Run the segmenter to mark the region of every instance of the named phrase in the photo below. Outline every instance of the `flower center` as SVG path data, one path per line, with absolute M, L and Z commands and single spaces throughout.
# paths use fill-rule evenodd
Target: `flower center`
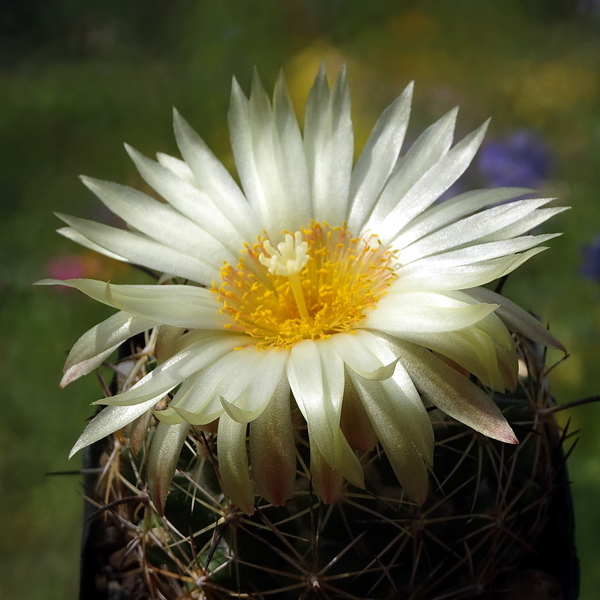
M 238 266 L 225 265 L 221 272 L 222 282 L 220 286 L 213 283 L 212 289 L 222 304 L 221 311 L 230 315 L 234 322 L 227 328 L 250 335 L 259 349 L 270 348 L 289 348 L 303 339 L 322 339 L 341 332 L 351 332 L 377 303 L 395 277 L 393 266 L 394 252 L 382 247 L 376 235 L 371 235 L 367 238 L 354 238 L 345 227 L 331 228 L 326 224 L 311 223 L 310 227 L 285 236 L 285 240 L 274 248 L 267 238 L 259 238 L 259 242 L 252 247 L 244 248 Z

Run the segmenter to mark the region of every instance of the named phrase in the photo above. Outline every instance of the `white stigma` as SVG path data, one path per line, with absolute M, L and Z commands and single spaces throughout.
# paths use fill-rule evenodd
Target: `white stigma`
M 262 265 L 267 266 L 270 273 L 289 277 L 299 273 L 304 267 L 309 259 L 308 252 L 308 243 L 302 239 L 302 233 L 298 230 L 293 236 L 288 233 L 285 237 L 285 241 L 278 244 L 276 250 L 268 240 L 264 242 L 263 246 L 267 254 L 261 253 L 258 258 Z

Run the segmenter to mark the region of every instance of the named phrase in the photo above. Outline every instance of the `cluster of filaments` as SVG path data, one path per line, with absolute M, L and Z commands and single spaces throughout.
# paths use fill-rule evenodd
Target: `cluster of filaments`
M 237 266 L 226 264 L 221 272 L 222 282 L 220 286 L 213 284 L 212 290 L 222 304 L 221 310 L 232 317 L 233 321 L 227 328 L 251 336 L 257 348 L 289 348 L 303 339 L 323 339 L 340 332 L 351 332 L 377 303 L 395 277 L 393 265 L 396 259 L 394 252 L 382 247 L 376 235 L 355 239 L 345 226 L 332 228 L 325 223 L 312 223 L 309 227 L 293 234 L 286 232 L 284 241 L 274 247 L 266 237 L 260 238 L 257 244 L 245 248 Z

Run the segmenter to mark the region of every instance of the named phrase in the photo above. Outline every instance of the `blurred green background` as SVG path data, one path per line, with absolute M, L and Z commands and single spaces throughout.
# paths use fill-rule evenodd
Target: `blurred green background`
M 66 353 L 77 337 L 111 311 L 67 290 L 32 287 L 31 282 L 44 277 L 86 276 L 130 282 L 125 268 L 79 248 L 53 232 L 59 224 L 52 210 L 109 221 L 110 217 L 76 178 L 81 173 L 142 187 L 142 183 L 121 145 L 124 140 L 148 155 L 160 151 L 177 154 L 171 128 L 171 106 L 176 106 L 228 165 L 232 165 L 226 125 L 231 77 L 234 73 L 246 91 L 255 65 L 269 89 L 283 65 L 299 112 L 321 60 L 334 75 L 344 61 L 349 67 L 358 150 L 381 110 L 413 79 L 417 82 L 410 137 L 458 103 L 461 107 L 457 132 L 462 136 L 491 115 L 486 162 L 473 165 L 463 186 L 494 184 L 518 139 L 526 143 L 519 160 L 530 161 L 543 194 L 557 197 L 573 209 L 553 220 L 548 229 L 566 233 L 509 279 L 504 293 L 541 316 L 569 349 L 571 356 L 551 373 L 552 388 L 560 403 L 600 393 L 600 285 L 581 275 L 582 250 L 600 231 L 600 0 L 384 0 L 371 2 L 332 0 L 102 0 L 4 0 L 0 6 L 0 389 L 3 393 L 0 426 L 0 596 L 3 600 L 76 598 L 82 505 L 79 476 L 47 476 L 48 472 L 79 468 L 80 455 L 68 463 L 66 456 L 92 410 L 88 404 L 99 396 L 98 381 L 91 375 L 60 391 L 58 386 Z M 600 405 L 589 405 L 561 413 L 581 435 L 570 462 L 582 569 L 582 599 L 593 600 L 600 586 Z

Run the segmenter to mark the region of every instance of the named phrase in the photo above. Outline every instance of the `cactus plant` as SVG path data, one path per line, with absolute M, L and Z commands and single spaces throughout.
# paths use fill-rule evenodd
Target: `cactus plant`
M 538 598 L 576 598 L 577 574 L 569 500 L 563 449 L 571 434 L 557 425 L 542 349 L 530 340 L 518 337 L 521 374 L 515 393 L 493 396 L 519 437 L 519 445 L 509 445 L 487 438 L 433 408 L 429 413 L 436 433 L 435 459 L 429 496 L 421 506 L 407 498 L 380 448 L 360 454 L 366 477 L 366 491 L 346 483 L 341 498 L 327 506 L 313 493 L 308 466 L 306 429 L 298 410 L 294 420 L 300 472 L 291 499 L 280 508 L 258 498 L 256 513 L 249 517 L 225 498 L 219 482 L 218 439 L 215 434 L 192 427 L 187 437 L 163 515 L 158 513 L 148 493 L 146 444 L 135 441 L 139 428 L 155 427 L 151 422 L 135 423 L 93 446 L 102 467 L 89 477 L 89 518 L 98 531 L 89 541 L 85 563 L 93 571 L 93 560 L 101 564 L 86 597 L 109 598 L 108 589 L 119 590 L 123 599 L 146 598 L 278 598 L 417 599 L 524 598 L 527 590 L 537 590 Z M 563 555 L 551 569 L 543 556 L 549 535 L 553 555 L 560 546 Z M 556 513 L 567 527 L 557 531 Z M 119 364 L 132 366 L 131 356 Z
M 158 597 L 293 597 L 424 598 L 440 589 L 475 593 L 492 585 L 523 551 L 543 523 L 543 515 L 532 520 L 533 506 L 544 505 L 555 480 L 542 486 L 537 469 L 543 466 L 538 417 L 511 393 L 519 388 L 516 334 L 547 347 L 565 349 L 533 316 L 484 285 L 507 275 L 545 248 L 538 246 L 556 235 L 536 232 L 537 227 L 565 208 L 547 206 L 553 199 L 521 199 L 526 190 L 511 188 L 477 190 L 437 203 L 468 166 L 484 137 L 486 123 L 452 147 L 455 109 L 427 129 L 405 154 L 400 153 L 410 114 L 412 84 L 383 112 L 354 167 L 349 85 L 343 68 L 331 92 L 322 66 L 308 97 L 303 134 L 296 120 L 283 75 L 276 81 L 272 104 L 256 74 L 249 99 L 234 79 L 229 117 L 233 151 L 241 187 L 177 112 L 173 120 L 183 160 L 159 154 L 157 163 L 126 147 L 143 178 L 166 202 L 124 186 L 84 177 L 84 184 L 129 225 L 129 231 L 62 214 L 64 236 L 111 257 L 141 266 L 157 279 L 149 285 L 119 285 L 84 279 L 40 282 L 71 286 L 119 311 L 80 337 L 67 358 L 62 386 L 96 369 L 119 347 L 123 359 L 114 365 L 115 383 L 96 404 L 106 405 L 83 431 L 71 454 L 112 435 L 101 475 L 101 512 L 116 517 L 117 553 L 109 556 L 109 565 L 132 565 L 131 587 L 143 583 Z M 529 369 L 536 365 L 523 351 L 521 358 Z

